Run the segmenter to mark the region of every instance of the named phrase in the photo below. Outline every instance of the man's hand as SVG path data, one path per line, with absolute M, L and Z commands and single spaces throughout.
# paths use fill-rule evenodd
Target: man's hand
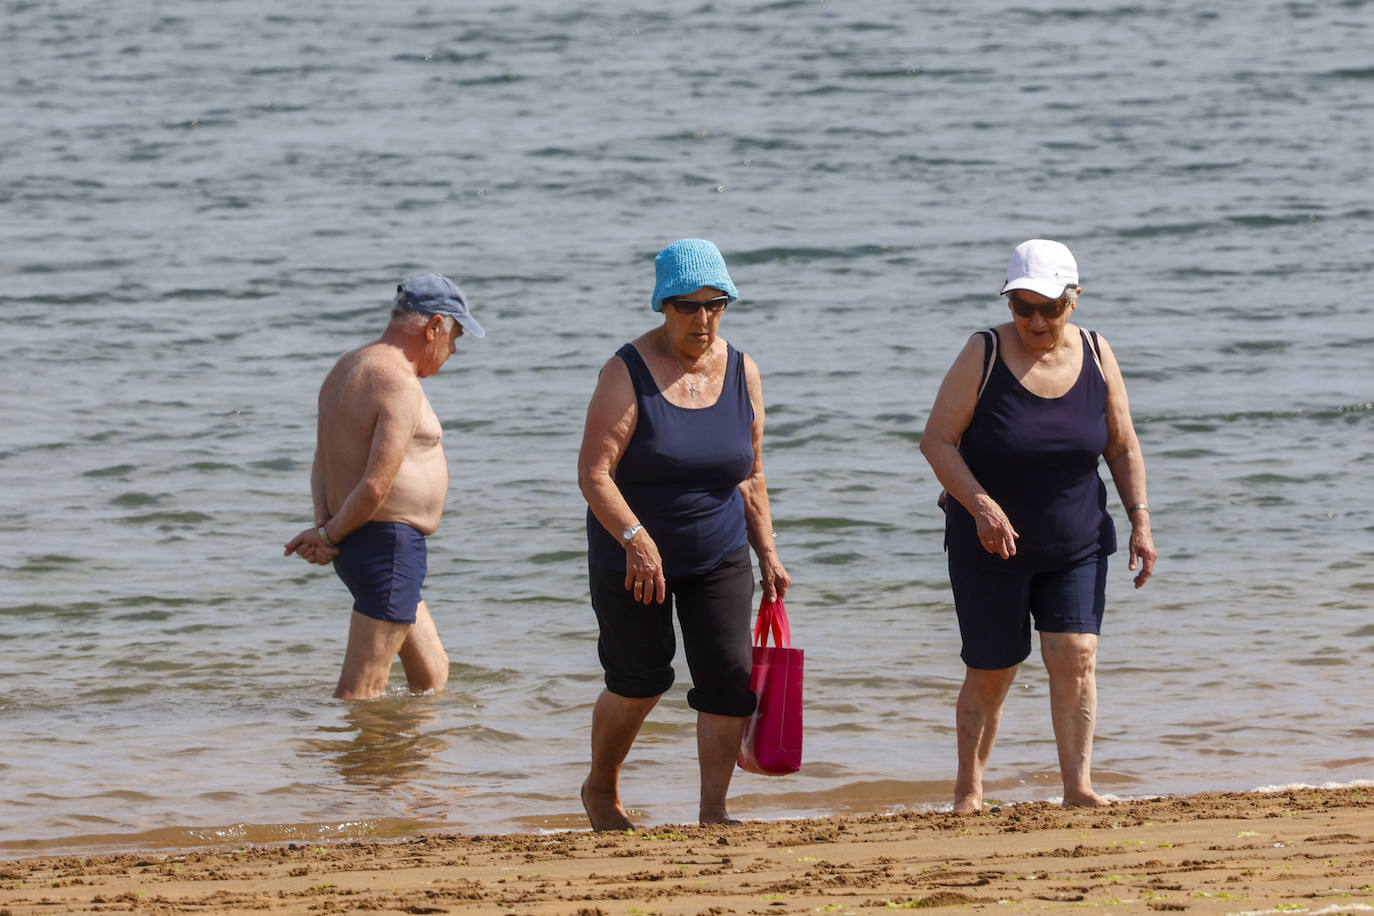
M 339 554 L 338 548 L 324 545 L 319 536 L 317 529 L 308 527 L 292 539 L 285 546 L 284 556 L 289 556 L 294 553 L 312 564 L 321 565 L 326 565 L 332 562 Z

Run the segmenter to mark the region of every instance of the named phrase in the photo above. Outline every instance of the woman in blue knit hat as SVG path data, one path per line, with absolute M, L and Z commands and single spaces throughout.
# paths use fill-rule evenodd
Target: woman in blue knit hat
M 593 711 L 591 771 L 580 792 L 594 830 L 632 829 L 618 794 L 619 770 L 646 716 L 674 681 L 672 608 L 676 605 L 693 686 L 686 699 L 697 712 L 697 743 L 701 776 L 700 823 L 729 823 L 726 800 L 745 721 L 757 704 L 750 686 L 753 576 L 749 547 L 757 554 L 764 597 L 781 599 L 791 582 L 777 554 L 761 457 L 764 422 L 760 372 L 752 359 L 727 343 L 718 333 L 726 306 L 738 296 L 717 246 L 702 239 L 682 239 L 667 246 L 655 258 L 656 282 L 650 305 L 663 322 L 620 348 L 603 367 L 589 405 L 579 460 L 579 485 L 587 501 L 590 595 L 600 628 L 598 648 L 606 683 Z

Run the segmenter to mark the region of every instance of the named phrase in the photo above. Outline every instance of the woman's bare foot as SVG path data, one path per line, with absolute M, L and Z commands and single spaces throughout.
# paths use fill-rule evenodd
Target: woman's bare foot
M 618 798 L 613 793 L 609 795 L 589 792 L 587 784 L 584 780 L 580 792 L 581 801 L 594 831 L 626 831 L 635 829 L 633 824 L 629 819 Z
M 1066 793 L 1062 804 L 1064 808 L 1083 807 L 1105 807 L 1114 805 L 1114 802 L 1103 798 L 1090 789 L 1085 792 Z
M 729 817 L 725 806 L 699 806 L 699 825 L 739 825 L 742 821 Z

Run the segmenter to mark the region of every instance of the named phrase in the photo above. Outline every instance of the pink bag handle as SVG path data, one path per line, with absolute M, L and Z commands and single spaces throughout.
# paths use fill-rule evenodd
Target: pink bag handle
M 754 634 L 754 644 L 761 647 L 766 646 L 768 634 L 771 629 L 775 647 L 790 648 L 790 628 L 785 608 L 781 599 L 770 602 L 765 598 L 761 602 Z

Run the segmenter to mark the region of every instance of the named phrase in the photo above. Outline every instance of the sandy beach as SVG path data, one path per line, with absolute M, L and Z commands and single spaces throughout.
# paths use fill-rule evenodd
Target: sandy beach
M 426 835 L 400 841 L 229 847 L 192 851 L 27 858 L 0 863 L 0 915 L 111 912 L 160 913 L 322 913 L 659 914 L 749 914 L 834 913 L 917 908 L 1043 912 L 1108 912 L 1189 911 L 1201 913 L 1374 913 L 1374 788 L 1212 794 L 1122 803 L 1105 810 L 1066 810 L 1047 803 L 1025 803 L 971 816 L 924 812 L 745 824 L 730 827 L 660 826 L 625 834 Z

